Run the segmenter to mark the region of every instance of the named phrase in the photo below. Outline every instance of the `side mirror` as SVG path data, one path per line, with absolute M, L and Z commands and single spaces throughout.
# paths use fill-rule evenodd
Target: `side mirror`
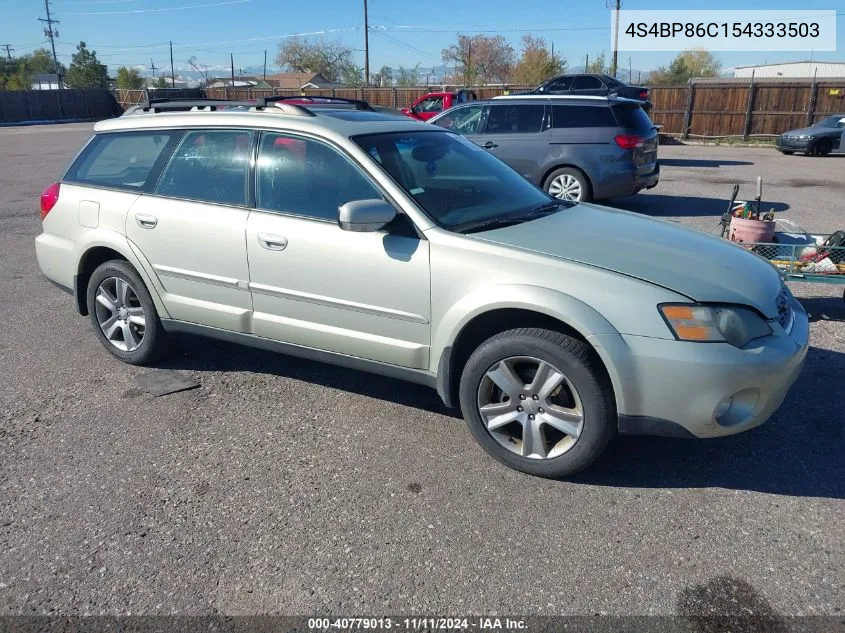
M 366 199 L 348 202 L 338 207 L 338 224 L 344 230 L 355 232 L 374 232 L 381 229 L 396 217 L 396 210 L 391 204 L 381 199 Z

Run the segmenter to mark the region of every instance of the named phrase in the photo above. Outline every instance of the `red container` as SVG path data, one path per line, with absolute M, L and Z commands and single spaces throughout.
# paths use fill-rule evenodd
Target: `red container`
M 732 217 L 730 225 L 729 235 L 729 239 L 734 242 L 753 243 L 771 243 L 773 240 L 776 226 L 776 222 Z

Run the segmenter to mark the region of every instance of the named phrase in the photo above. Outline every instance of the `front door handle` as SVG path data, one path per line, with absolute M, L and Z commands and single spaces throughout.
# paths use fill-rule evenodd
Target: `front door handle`
M 154 228 L 157 224 L 157 217 L 153 216 L 153 215 L 137 213 L 135 216 L 136 222 L 141 228 L 150 229 Z
M 288 242 L 285 237 L 277 235 L 265 233 L 258 233 L 257 236 L 259 243 L 262 247 L 268 250 L 280 251 L 286 249 Z
M 492 149 L 497 147 L 499 146 L 495 143 L 491 141 L 486 141 L 482 146 L 483 148 L 488 149 Z

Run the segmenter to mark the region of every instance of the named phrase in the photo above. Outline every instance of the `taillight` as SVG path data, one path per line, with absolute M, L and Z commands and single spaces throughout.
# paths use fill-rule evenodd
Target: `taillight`
M 620 148 L 628 150 L 643 147 L 645 143 L 645 138 L 637 135 L 617 135 L 614 140 Z
M 58 201 L 60 190 L 60 183 L 53 183 L 40 195 L 40 216 L 42 221 L 52 209 Z
M 645 99 L 648 97 L 649 91 L 647 90 L 641 90 L 639 93 L 639 97 L 643 99 Z

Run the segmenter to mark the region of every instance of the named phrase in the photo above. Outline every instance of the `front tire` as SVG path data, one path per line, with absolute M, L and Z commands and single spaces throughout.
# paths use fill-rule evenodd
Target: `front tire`
M 594 350 L 581 340 L 554 331 L 537 328 L 508 330 L 495 335 L 480 345 L 472 354 L 463 369 L 459 391 L 461 408 L 469 429 L 482 448 L 501 463 L 517 470 L 542 477 L 557 478 L 569 476 L 588 466 L 599 456 L 615 433 L 618 423 L 612 386 Z
M 823 157 L 828 155 L 832 150 L 832 142 L 828 139 L 819 139 L 814 146 L 813 151 L 813 155 L 819 157 Z
M 544 190 L 550 195 L 556 198 L 573 202 L 588 202 L 592 200 L 592 192 L 590 182 L 584 173 L 579 170 L 574 168 L 567 167 L 553 171 L 546 179 L 543 185 Z
M 127 261 L 113 260 L 100 265 L 92 274 L 88 282 L 86 297 L 88 310 L 94 331 L 100 341 L 111 354 L 126 363 L 136 365 L 148 364 L 160 357 L 166 346 L 166 335 L 151 297 L 137 271 Z

